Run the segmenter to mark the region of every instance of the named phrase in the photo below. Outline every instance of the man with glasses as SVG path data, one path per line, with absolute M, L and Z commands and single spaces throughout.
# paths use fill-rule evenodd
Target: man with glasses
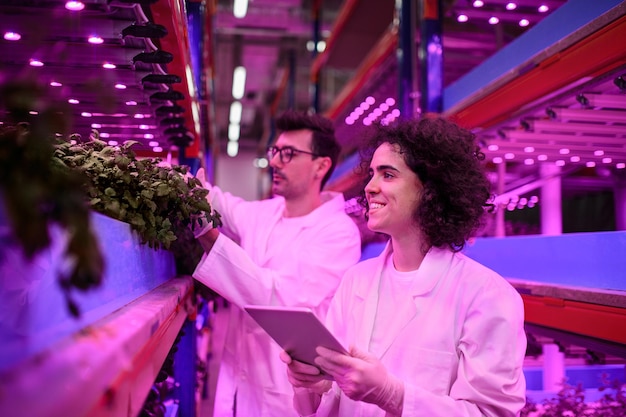
M 212 207 L 221 214 L 223 225 L 219 230 L 209 226 L 195 234 L 206 252 L 193 274 L 194 278 L 211 288 L 231 303 L 229 322 L 215 396 L 214 417 L 250 416 L 281 417 L 296 416 L 292 403 L 293 392 L 279 355 L 281 348 L 241 309 L 245 304 L 310 307 L 323 320 L 329 303 L 344 272 L 359 260 L 361 247 L 360 234 L 355 222 L 346 214 L 344 196 L 340 193 L 321 191 L 333 172 L 340 150 L 331 121 L 317 115 L 309 115 L 288 111 L 276 121 L 276 127 L 281 132 L 274 145 L 268 148 L 268 158 L 272 173 L 272 198 L 260 201 L 245 201 L 206 183 Z M 204 173 L 199 171 L 197 176 L 203 181 Z

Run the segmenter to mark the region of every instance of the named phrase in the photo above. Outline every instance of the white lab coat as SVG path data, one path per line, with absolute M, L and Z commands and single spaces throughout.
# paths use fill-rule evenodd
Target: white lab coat
M 238 243 L 221 234 L 210 252 L 202 258 L 193 276 L 231 302 L 229 322 L 219 375 L 214 410 L 214 417 L 232 417 L 233 397 L 237 393 L 237 417 L 285 417 L 297 415 L 292 406 L 293 390 L 286 377 L 286 365 L 279 360 L 280 348 L 240 307 L 247 304 L 297 306 L 309 306 L 323 321 L 330 301 L 345 271 L 359 260 L 361 249 L 360 233 L 355 223 L 345 212 L 345 201 L 341 193 L 322 192 L 324 204 L 296 222 L 298 230 L 292 231 L 289 241 L 267 241 L 272 230 L 282 218 L 285 207 L 284 198 L 280 197 L 259 201 L 246 201 L 213 187 L 210 192 L 212 207 L 219 211 L 224 221 L 223 231 Z
M 395 306 L 397 321 L 391 324 L 380 351 L 374 352 L 389 372 L 404 382 L 405 391 L 402 416 L 446 417 L 469 416 L 509 417 L 517 415 L 525 402 L 525 381 L 522 368 L 526 347 L 524 327 L 523 303 L 517 291 L 501 276 L 464 255 L 447 250 L 432 248 L 416 273 L 407 302 Z M 392 249 L 389 244 L 379 257 L 359 263 L 347 272 L 331 304 L 326 321 L 328 328 L 348 347 L 353 345 L 367 352 L 371 336 L 378 302 L 378 290 L 382 268 Z M 349 400 L 334 383 L 331 391 L 324 395 L 316 416 L 351 417 L 384 417 L 385 412 L 375 405 Z

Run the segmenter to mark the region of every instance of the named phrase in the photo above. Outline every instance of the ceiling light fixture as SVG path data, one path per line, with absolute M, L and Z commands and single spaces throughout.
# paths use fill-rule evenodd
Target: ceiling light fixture
M 243 18 L 246 16 L 248 7 L 248 0 L 236 0 L 234 1 L 233 10 L 233 15 L 237 18 Z
M 232 124 L 239 124 L 241 123 L 242 113 L 242 106 L 241 102 L 237 101 L 233 101 L 230 106 L 229 121 Z
M 237 124 L 230 123 L 228 129 L 228 137 L 230 141 L 238 141 L 240 137 L 240 126 L 241 125 Z
M 236 157 L 238 153 L 239 148 L 239 144 L 238 141 L 229 140 L 227 146 L 227 152 L 228 156 L 232 157 Z
M 35 59 L 30 59 L 29 61 L 29 65 L 35 67 L 40 67 L 44 66 L 44 63 L 42 61 Z
M 89 36 L 88 41 L 90 44 L 100 44 L 104 43 L 104 39 L 102 37 L 93 35 L 91 36 Z
M 84 9 L 85 8 L 85 4 L 79 1 L 68 1 L 65 3 L 65 7 L 67 10 L 74 11 L 80 11 Z
M 243 96 L 245 91 L 246 75 L 246 68 L 242 66 L 237 66 L 234 70 L 233 74 L 232 95 L 236 100 L 240 100 Z
M 20 34 L 16 32 L 9 31 L 4 33 L 4 39 L 8 41 L 17 41 L 21 39 L 21 35 Z

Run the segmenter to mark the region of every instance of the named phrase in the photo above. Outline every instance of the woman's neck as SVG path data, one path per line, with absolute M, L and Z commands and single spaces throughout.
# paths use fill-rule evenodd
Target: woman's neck
M 424 243 L 422 238 L 415 234 L 409 233 L 397 238 L 392 237 L 391 242 L 393 250 L 393 260 L 396 270 L 403 272 L 417 270 L 420 266 L 425 256 L 427 251 L 424 251 Z

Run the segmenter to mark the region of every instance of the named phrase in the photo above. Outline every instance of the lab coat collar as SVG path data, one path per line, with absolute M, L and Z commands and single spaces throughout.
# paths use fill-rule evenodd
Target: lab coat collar
M 446 273 L 450 266 L 454 254 L 449 250 L 432 247 L 426 255 L 415 275 L 410 290 L 411 295 L 414 297 L 427 294 L 434 289 L 440 278 Z M 367 285 L 361 285 L 357 287 L 355 295 L 363 300 L 370 293 L 372 288 L 378 288 L 379 286 L 383 268 L 389 256 L 391 256 L 393 249 L 389 240 L 386 245 L 383 251 L 376 259 L 376 268 L 375 279 L 370 281 Z
M 345 211 L 345 200 L 342 193 L 326 191 L 321 193 L 322 204 L 311 212 L 303 217 L 302 227 L 311 227 L 317 224 L 320 218 L 324 218 L 334 216 L 339 211 Z
M 433 290 L 439 281 L 448 271 L 454 254 L 450 251 L 445 249 L 431 248 L 417 271 L 410 290 L 413 301 L 399 306 L 395 316 L 400 324 L 393 333 L 391 332 L 387 335 L 381 346 L 383 350 L 375 353 L 381 358 L 389 348 L 395 339 L 418 313 L 415 298 L 427 294 Z M 364 302 L 362 311 L 364 328 L 369 330 L 366 332 L 361 332 L 358 342 L 360 346 L 368 346 L 373 329 L 378 303 L 380 282 L 383 268 L 388 258 L 392 253 L 392 248 L 389 241 L 382 253 L 376 259 L 376 272 L 373 280 L 368 280 L 367 285 L 358 285 L 354 294 Z

